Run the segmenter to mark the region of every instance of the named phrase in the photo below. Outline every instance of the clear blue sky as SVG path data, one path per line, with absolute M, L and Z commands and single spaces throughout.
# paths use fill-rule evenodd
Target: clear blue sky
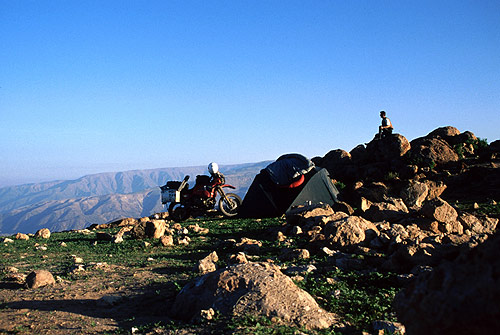
M 380 123 L 379 110 L 386 110 L 397 131 L 411 140 L 441 126 L 452 125 L 463 131 L 469 130 L 490 142 L 500 137 L 500 0 L 411 1 L 407 0 L 256 1 L 122 0 L 116 1 L 0 0 L 0 185 L 77 177 L 98 172 L 207 164 L 211 161 L 227 164 L 275 159 L 283 153 L 298 152 L 310 157 L 322 156 L 332 149 L 350 150 L 357 145 L 371 140 Z

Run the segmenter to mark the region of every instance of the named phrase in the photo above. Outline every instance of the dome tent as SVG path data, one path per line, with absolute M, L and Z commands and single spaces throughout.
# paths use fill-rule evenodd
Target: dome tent
M 280 157 L 275 161 L 260 171 L 250 186 L 245 196 L 238 215 L 243 218 L 251 218 L 274 217 L 280 216 L 284 214 L 294 206 L 310 203 L 310 204 L 323 203 L 333 205 L 337 200 L 338 191 L 330 179 L 326 169 L 319 169 L 307 158 L 299 154 L 287 154 Z

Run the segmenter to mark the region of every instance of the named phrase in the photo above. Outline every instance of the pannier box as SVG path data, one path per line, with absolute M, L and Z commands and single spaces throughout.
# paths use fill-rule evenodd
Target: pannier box
M 175 189 L 164 189 L 166 190 L 162 190 L 161 196 L 162 202 L 162 204 L 165 204 L 171 202 L 180 202 L 180 192 Z

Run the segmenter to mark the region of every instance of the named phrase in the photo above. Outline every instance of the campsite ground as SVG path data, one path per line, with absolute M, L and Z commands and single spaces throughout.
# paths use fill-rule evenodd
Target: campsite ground
M 197 261 L 216 249 L 220 259 L 218 266 L 224 266 L 231 250 L 224 248 L 222 242 L 230 238 L 236 239 L 247 237 L 261 240 L 263 244 L 260 254 L 251 258 L 256 261 L 272 261 L 280 265 L 291 265 L 280 261 L 277 257 L 283 246 L 270 238 L 269 230 L 284 223 L 279 219 L 247 220 L 215 219 L 187 221 L 184 226 L 196 223 L 211 230 L 207 235 L 190 234 L 192 241 L 188 246 L 163 247 L 157 240 L 135 240 L 127 238 L 120 244 L 96 240 L 96 233 L 74 232 L 53 233 L 49 240 L 33 239 L 0 244 L 0 251 L 4 256 L 1 261 L 4 271 L 0 276 L 0 334 L 66 334 L 70 333 L 89 334 L 168 334 L 221 333 L 258 334 L 294 334 L 297 329 L 276 324 L 264 318 L 227 319 L 217 314 L 213 320 L 194 325 L 177 322 L 168 318 L 168 309 L 182 286 L 198 275 L 192 270 Z M 344 272 L 328 264 L 325 256 L 314 256 L 310 259 L 304 260 L 304 264 L 314 264 L 318 269 L 315 275 L 308 276 L 298 284 L 314 296 L 323 308 L 341 315 L 345 327 L 341 331 L 369 329 L 372 321 L 383 319 L 396 320 L 390 306 L 393 297 L 400 286 L 392 274 Z M 4 270 L 15 266 L 22 275 L 36 269 L 46 269 L 52 272 L 57 279 L 57 284 L 36 289 L 28 289 L 9 280 L 13 275 Z M 338 327 L 323 331 L 301 331 L 308 334 L 341 333 Z M 299 246 L 301 241 L 295 239 L 289 247 Z M 77 257 L 82 259 L 82 264 L 74 264 Z

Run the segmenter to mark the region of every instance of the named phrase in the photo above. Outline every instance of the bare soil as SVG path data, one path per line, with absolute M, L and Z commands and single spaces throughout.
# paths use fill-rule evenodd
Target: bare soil
M 168 269 L 156 266 L 152 268 L 133 269 L 109 264 L 105 269 L 90 269 L 76 274 L 72 280 L 59 280 L 55 285 L 32 289 L 25 288 L 18 284 L 6 282 L 0 283 L 0 334 L 90 334 L 131 332 L 132 327 L 140 325 L 168 322 L 167 311 L 177 292 L 175 286 L 168 282 Z

